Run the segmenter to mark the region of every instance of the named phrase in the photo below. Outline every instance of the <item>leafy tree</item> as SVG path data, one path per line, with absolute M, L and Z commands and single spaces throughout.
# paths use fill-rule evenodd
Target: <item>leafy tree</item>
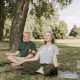
M 12 17 L 14 13 L 13 13 L 15 9 L 14 10 L 15 0 L 0 0 L 0 40 L 4 39 L 3 38 L 3 34 L 4 24 L 7 17 L 11 18 Z
M 42 39 L 43 37 L 41 28 L 34 28 L 33 33 L 33 37 L 36 39 Z
M 44 29 L 42 28 L 46 27 L 46 28 L 52 25 L 53 25 L 54 21 L 55 23 L 55 18 L 56 20 L 58 16 L 57 11 L 57 9 L 55 7 L 53 2 L 53 4 L 49 3 L 46 3 L 48 2 L 44 0 L 39 2 L 40 3 L 42 4 L 36 4 L 34 2 L 34 5 L 30 12 L 30 14 L 35 16 L 35 22 L 37 26 L 38 27 L 35 27 L 33 31 L 33 35 L 35 39 L 39 39 L 43 38 L 43 35 L 42 35 L 44 31 Z M 37 12 L 36 10 L 37 7 Z M 41 2 L 42 2 L 43 3 L 41 3 Z M 34 8 L 34 6 L 35 6 L 35 7 Z M 38 8 L 39 8 L 39 9 L 38 10 Z
M 80 38 L 80 27 L 78 27 L 78 35 Z
M 78 34 L 78 29 L 76 25 L 74 25 L 69 35 L 70 36 L 76 37 Z
M 18 46 L 22 39 L 21 40 L 23 32 L 25 23 L 26 22 L 26 18 L 28 13 L 30 0 L 16 0 L 16 9 L 13 19 L 11 28 L 10 39 L 10 48 L 13 48 L 13 46 L 17 49 Z M 51 16 L 48 15 L 54 15 L 54 9 L 52 7 L 53 2 L 52 4 L 48 2 L 50 1 L 48 0 L 38 0 L 35 4 L 35 1 L 33 0 L 31 0 L 32 4 L 33 4 L 34 8 L 32 12 L 33 13 L 34 12 L 36 16 L 40 19 L 41 16 L 45 16 L 46 18 Z M 72 0 L 52 0 L 59 3 L 60 4 L 62 5 L 60 6 L 69 5 L 67 4 L 71 3 Z
M 59 27 L 61 36 L 62 39 L 66 37 L 66 35 L 68 32 L 67 25 L 64 21 L 60 21 L 59 23 Z
M 62 39 L 66 37 L 68 30 L 67 29 L 67 25 L 64 21 L 60 21 L 58 25 L 55 25 L 55 27 L 53 27 L 53 30 L 55 38 L 60 39 Z
M 4 0 L 0 0 L 0 42 L 3 38 L 3 32 L 5 19 L 5 15 L 4 10 L 5 12 L 4 5 Z
M 5 9 L 5 12 L 6 18 L 12 18 L 14 14 L 16 9 L 15 10 L 16 2 L 15 0 L 4 0 L 5 6 L 4 5 Z
M 12 50 L 13 46 L 16 50 L 18 48 L 19 44 L 22 40 L 23 33 L 24 29 L 25 21 L 26 23 L 26 18 L 28 13 L 29 5 L 30 0 L 16 0 L 16 9 L 13 19 L 11 28 L 10 37 L 10 47 Z

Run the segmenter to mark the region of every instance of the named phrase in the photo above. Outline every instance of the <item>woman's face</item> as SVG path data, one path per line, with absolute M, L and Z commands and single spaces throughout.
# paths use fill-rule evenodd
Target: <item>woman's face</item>
M 49 42 L 51 42 L 52 38 L 51 33 L 47 32 L 48 33 L 45 33 L 44 37 L 44 41 Z

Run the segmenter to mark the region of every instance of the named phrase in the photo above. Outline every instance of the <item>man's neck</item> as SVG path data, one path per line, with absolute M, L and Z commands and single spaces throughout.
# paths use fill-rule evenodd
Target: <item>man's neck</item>
M 31 40 L 27 41 L 23 41 L 25 42 L 29 42 Z

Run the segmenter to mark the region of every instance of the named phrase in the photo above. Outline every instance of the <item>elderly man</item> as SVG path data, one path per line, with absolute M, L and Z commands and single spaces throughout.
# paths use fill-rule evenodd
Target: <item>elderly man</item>
M 18 63 L 16 62 L 20 61 L 24 59 L 28 59 L 31 58 L 35 55 L 36 49 L 36 45 L 31 41 L 30 40 L 30 34 L 28 32 L 24 32 L 26 33 L 23 33 L 23 41 L 20 45 L 18 49 L 15 53 L 9 53 L 9 52 L 5 54 L 7 59 L 12 62 L 14 63 Z

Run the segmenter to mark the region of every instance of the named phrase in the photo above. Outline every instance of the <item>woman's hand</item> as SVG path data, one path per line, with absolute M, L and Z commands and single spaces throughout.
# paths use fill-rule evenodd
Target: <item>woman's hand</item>
M 53 60 L 54 67 L 59 67 L 59 64 L 57 60 L 57 55 L 54 55 Z
M 57 62 L 54 66 L 55 68 L 56 66 L 56 68 L 60 66 Z

